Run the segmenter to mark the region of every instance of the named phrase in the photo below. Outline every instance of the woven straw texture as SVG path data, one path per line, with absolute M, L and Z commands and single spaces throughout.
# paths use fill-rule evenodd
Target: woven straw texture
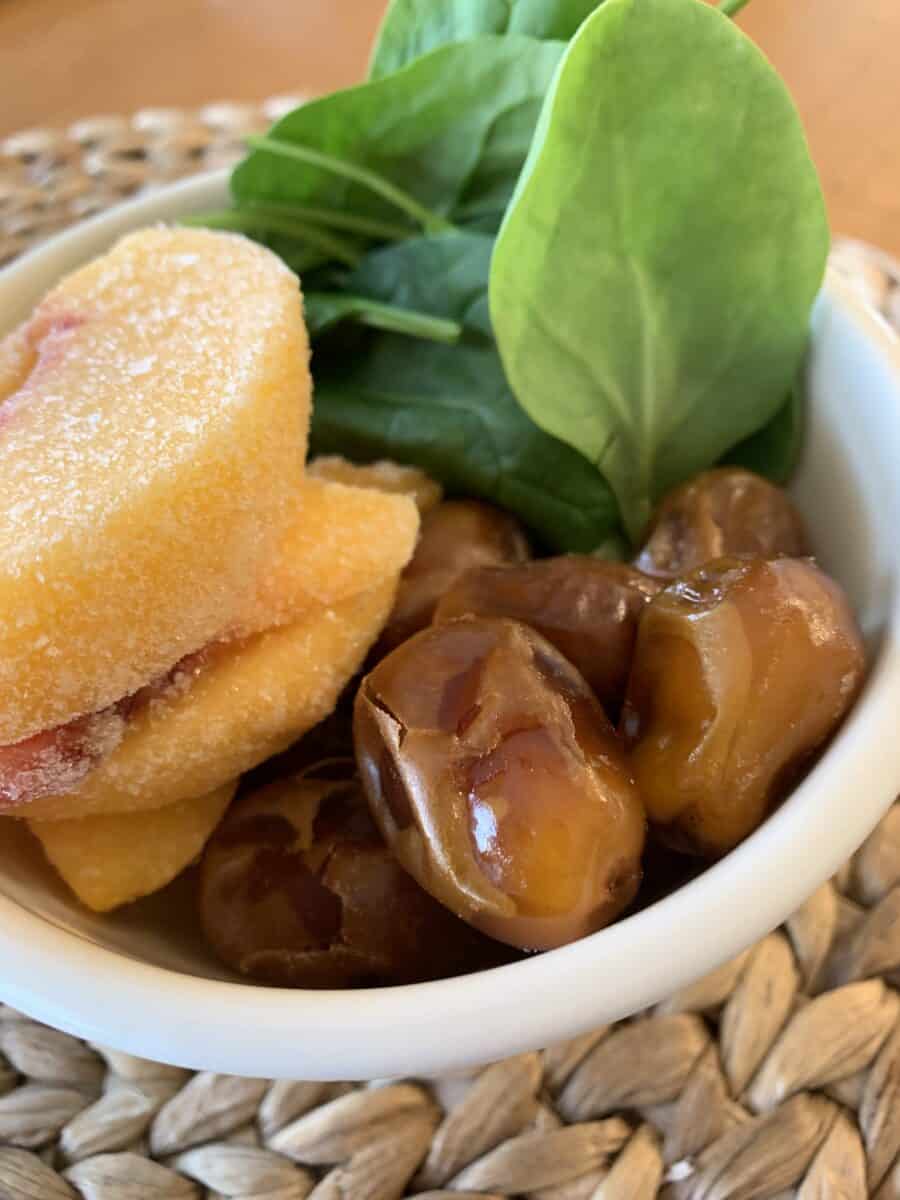
M 726 966 L 647 1013 L 548 1050 L 497 1063 L 472 1076 L 353 1085 L 243 1079 L 169 1068 L 81 1042 L 0 1005 L 0 1200 L 388 1200 L 404 1196 L 546 1200 L 747 1200 L 766 1197 L 805 1200 L 900 1200 L 900 927 L 900 803 L 834 881 L 820 888 L 784 926 Z M 74 221 L 148 187 L 235 160 L 243 137 L 295 103 L 288 97 L 257 106 L 213 105 L 194 113 L 160 110 L 81 121 L 68 131 L 34 130 L 0 141 L 0 264 Z M 887 318 L 900 327 L 900 275 L 880 253 L 845 240 L 834 251 L 833 262 Z

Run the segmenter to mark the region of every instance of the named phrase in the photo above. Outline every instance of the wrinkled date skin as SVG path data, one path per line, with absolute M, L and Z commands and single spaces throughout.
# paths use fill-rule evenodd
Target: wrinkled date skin
M 679 577 L 713 559 L 732 555 L 771 558 L 781 556 L 800 557 L 809 553 L 809 546 L 802 518 L 786 492 L 759 475 L 738 467 L 723 467 L 706 471 L 668 494 L 661 503 L 646 543 L 635 561 L 635 566 L 645 574 L 669 580 Z
M 466 572 L 441 600 L 435 613 L 435 622 L 466 615 L 513 618 L 529 625 L 550 641 L 582 674 L 612 718 L 617 719 L 623 701 L 640 615 L 649 599 L 659 591 L 663 584 L 624 564 L 604 561 L 588 556 L 570 555 L 504 567 L 483 567 Z
M 485 503 L 471 500 L 452 500 L 441 503 L 425 515 L 414 555 L 402 574 L 393 611 L 376 649 L 376 659 L 430 624 L 439 599 L 467 570 L 476 567 L 526 561 L 530 555 L 528 543 L 520 525 L 511 516 Z
M 857 695 L 864 673 L 864 651 L 858 627 L 841 588 L 809 560 L 783 558 L 771 561 L 725 558 L 707 564 L 665 589 L 647 606 L 642 617 L 621 727 L 629 748 L 631 765 L 651 822 L 672 846 L 708 857 L 719 857 L 747 837 L 780 802 L 838 726 Z
M 364 679 L 355 701 L 354 736 L 360 775 L 376 820 L 402 865 L 439 901 L 489 936 L 526 950 L 558 947 L 603 927 L 619 915 L 637 891 L 645 829 L 643 808 L 613 729 L 583 677 L 549 642 L 525 625 L 510 620 L 463 618 L 430 627 L 399 647 Z
M 357 782 L 296 778 L 282 779 L 237 801 L 205 850 L 200 871 L 200 912 L 205 935 L 220 959 L 240 973 L 270 985 L 314 988 L 413 982 L 490 966 L 510 956 L 456 918 L 424 892 L 396 862 L 379 835 Z

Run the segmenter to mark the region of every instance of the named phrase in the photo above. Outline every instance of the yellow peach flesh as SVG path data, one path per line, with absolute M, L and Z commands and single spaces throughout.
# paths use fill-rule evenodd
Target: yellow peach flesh
M 314 478 L 408 496 L 416 502 L 422 517 L 440 502 L 443 496 L 442 486 L 418 468 L 393 462 L 389 460 L 381 460 L 368 464 L 356 464 L 338 455 L 329 455 L 316 457 L 308 465 L 308 475 Z
M 419 521 L 416 505 L 407 495 L 306 477 L 292 503 L 292 522 L 272 562 L 259 579 L 256 595 L 234 625 L 235 635 L 242 636 L 301 619 L 371 589 L 389 577 L 398 575 L 410 558 L 418 535 Z
M 83 905 L 97 912 L 106 912 L 154 892 L 167 885 L 197 857 L 224 814 L 236 790 L 236 780 L 202 796 L 153 811 L 94 816 L 62 821 L 28 822 L 33 833 L 37 836 L 50 862 Z

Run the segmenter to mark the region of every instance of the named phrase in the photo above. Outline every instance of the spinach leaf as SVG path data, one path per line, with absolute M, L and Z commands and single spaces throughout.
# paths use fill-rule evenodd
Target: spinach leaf
M 569 40 L 601 0 L 392 0 L 382 22 L 370 62 L 369 78 L 380 78 L 402 68 L 410 62 L 441 45 L 470 39 L 481 34 L 523 34 L 540 39 Z
M 496 244 L 490 280 L 490 307 L 499 347 L 513 391 L 537 424 L 589 455 L 615 490 L 628 533 L 639 539 L 657 497 L 671 486 L 718 460 L 728 448 L 765 424 L 782 404 L 805 348 L 811 304 L 821 282 L 828 246 L 828 229 L 819 183 L 794 105 L 774 69 L 731 21 L 699 0 L 606 0 L 573 38 L 545 104 L 532 148 Z
M 368 253 L 355 269 L 342 275 L 343 287 L 378 300 L 458 321 L 467 332 L 493 339 L 487 302 L 487 293 L 493 238 L 484 234 L 461 232 L 427 237 L 420 236 L 392 246 L 381 247 Z
M 311 338 L 315 339 L 342 321 L 353 320 L 370 327 L 446 344 L 455 344 L 461 336 L 462 328 L 457 322 L 374 300 L 368 297 L 342 293 L 321 293 L 306 291 L 304 298 L 304 307 L 307 326 Z
M 799 375 L 787 400 L 772 419 L 760 430 L 733 447 L 724 457 L 724 463 L 738 465 L 770 478 L 773 482 L 783 485 L 789 481 L 798 463 L 806 427 L 806 399 L 803 379 Z
M 544 98 L 565 45 L 518 36 L 483 36 L 462 44 L 444 46 L 397 73 L 305 104 L 281 119 L 232 174 L 231 187 L 237 206 L 329 209 L 354 214 L 356 218 L 397 221 L 399 195 L 445 224 L 460 211 L 466 215 L 503 207 L 525 159 Z
M 323 260 L 334 260 L 352 266 L 358 262 L 361 256 L 360 248 L 356 242 L 327 229 L 316 223 L 302 220 L 296 216 L 260 209 L 248 209 L 244 211 L 232 210 L 220 210 L 192 215 L 184 218 L 181 223 L 185 225 L 221 229 L 240 232 L 255 236 L 260 240 L 270 235 L 284 237 L 292 242 L 306 243 L 311 255 Z
M 540 430 L 521 409 L 510 392 L 491 334 L 486 292 L 493 239 L 485 235 L 461 233 L 419 238 L 373 251 L 346 280 L 347 286 L 371 298 L 458 322 L 464 329 L 462 341 L 454 347 L 387 334 L 361 333 L 351 345 L 345 330 L 317 342 L 312 356 L 316 398 L 310 442 L 314 453 L 341 453 L 363 462 L 385 456 L 421 466 L 454 492 L 483 497 L 517 514 L 549 549 L 588 552 L 618 533 L 618 513 L 613 495 L 600 473 L 578 452 Z
M 590 552 L 617 530 L 616 504 L 603 478 L 586 459 L 533 424 L 510 393 L 496 352 L 491 345 L 463 344 L 455 347 L 385 335 L 372 339 L 349 360 L 339 354 L 324 363 L 317 347 L 313 356 L 316 394 L 311 433 L 312 453 L 339 453 L 361 462 L 385 457 L 422 467 L 454 493 L 482 497 L 516 513 L 551 551 Z

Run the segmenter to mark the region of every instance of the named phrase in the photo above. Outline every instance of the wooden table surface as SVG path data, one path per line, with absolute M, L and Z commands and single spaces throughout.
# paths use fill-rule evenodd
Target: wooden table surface
M 385 0 L 0 0 L 0 135 L 38 125 L 62 125 L 78 117 L 158 105 L 191 106 L 218 99 L 259 99 L 276 93 L 324 91 L 359 79 Z M 900 254 L 900 0 L 754 0 L 739 19 L 777 65 L 797 98 L 825 184 L 834 230 L 870 240 Z

